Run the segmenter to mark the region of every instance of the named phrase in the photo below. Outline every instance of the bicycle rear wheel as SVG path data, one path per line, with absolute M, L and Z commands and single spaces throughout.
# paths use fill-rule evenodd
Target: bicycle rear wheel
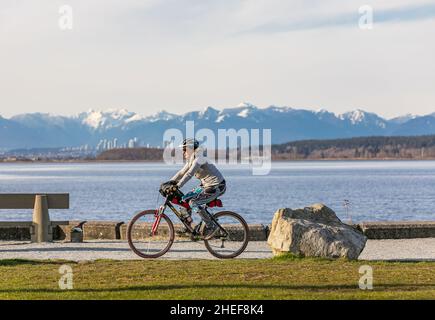
M 138 213 L 130 222 L 127 229 L 127 237 L 130 248 L 139 256 L 143 258 L 157 258 L 165 254 L 169 250 L 173 243 L 174 239 L 174 228 L 172 222 L 165 214 L 161 214 L 160 217 L 156 214 L 156 210 L 145 210 L 145 211 Z
M 246 222 L 239 214 L 229 211 L 223 211 L 215 214 L 214 217 L 218 222 L 221 227 L 213 237 L 208 240 L 204 240 L 204 243 L 208 251 L 214 256 L 221 259 L 225 259 L 234 258 L 240 255 L 247 247 L 249 239 L 249 229 Z

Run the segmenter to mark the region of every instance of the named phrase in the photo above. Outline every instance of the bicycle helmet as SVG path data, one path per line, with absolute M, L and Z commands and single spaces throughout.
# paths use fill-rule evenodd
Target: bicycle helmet
M 199 147 L 199 143 L 196 139 L 188 138 L 186 139 L 184 139 L 182 143 L 179 147 L 183 148 L 183 149 L 187 148 L 191 148 L 196 149 Z

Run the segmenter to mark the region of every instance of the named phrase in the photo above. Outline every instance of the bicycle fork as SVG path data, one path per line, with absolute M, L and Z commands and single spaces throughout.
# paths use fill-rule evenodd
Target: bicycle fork
M 153 236 L 155 235 L 158 228 L 161 220 L 161 216 L 165 209 L 165 206 L 160 206 L 160 208 L 156 210 L 155 215 L 155 220 L 152 226 L 151 233 L 152 237 Z

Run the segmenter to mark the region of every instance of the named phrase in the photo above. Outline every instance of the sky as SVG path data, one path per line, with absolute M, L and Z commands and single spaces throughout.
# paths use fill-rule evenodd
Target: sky
M 90 109 L 124 108 L 146 116 L 164 110 L 179 114 L 212 106 L 219 109 L 236 106 L 244 100 L 263 108 L 272 105 L 311 109 L 324 109 L 340 113 L 359 108 L 388 118 L 409 113 L 422 115 L 435 112 L 435 0 L 279 0 L 37 0 L 1 0 L 0 5 L 0 116 L 7 117 L 21 113 L 38 112 L 71 115 Z M 359 9 L 367 4 L 373 9 L 373 29 L 360 29 L 359 24 L 361 16 Z M 72 8 L 72 29 L 63 30 L 58 23 L 70 17 L 59 11 L 64 4 Z

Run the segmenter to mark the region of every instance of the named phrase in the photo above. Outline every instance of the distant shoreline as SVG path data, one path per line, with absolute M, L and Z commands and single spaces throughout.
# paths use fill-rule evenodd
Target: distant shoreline
M 21 160 L 17 161 L 0 161 L 0 164 L 25 164 L 44 163 L 51 164 L 84 163 L 166 163 L 162 160 L 39 160 Z M 408 158 L 378 158 L 374 159 L 360 158 L 328 158 L 324 159 L 273 159 L 272 162 L 275 163 L 298 162 L 326 162 L 343 161 L 354 162 L 361 161 L 359 162 L 394 161 L 412 161 L 414 162 L 435 161 L 435 158 L 416 159 Z
M 272 162 L 301 161 L 431 161 L 435 160 L 435 135 L 429 136 L 396 136 L 392 137 L 382 136 L 357 137 L 353 138 L 322 140 L 304 140 L 272 145 L 270 150 Z M 98 154 L 64 154 L 36 149 L 25 152 L 12 152 L 8 154 L 1 154 L 0 162 L 7 163 L 113 163 L 118 162 L 125 163 L 148 162 L 163 163 L 164 149 L 156 148 L 134 147 L 136 148 L 126 148 L 106 150 Z M 213 149 L 207 151 L 209 158 L 214 159 L 218 157 L 229 157 L 228 149 Z M 236 150 L 237 160 L 245 157 L 245 153 L 251 149 L 240 148 L 232 149 L 231 154 Z

